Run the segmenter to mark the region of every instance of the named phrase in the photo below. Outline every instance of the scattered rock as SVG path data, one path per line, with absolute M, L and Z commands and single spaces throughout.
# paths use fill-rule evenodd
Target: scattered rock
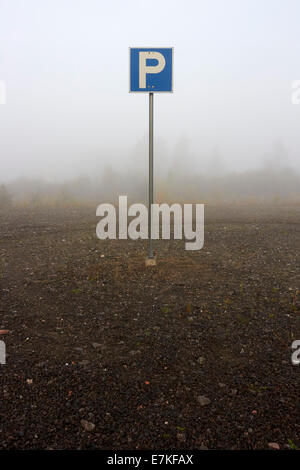
M 186 441 L 186 437 L 185 433 L 177 433 L 177 440 L 181 442 L 185 442 Z
M 86 420 L 83 419 L 79 422 L 81 422 L 81 424 L 85 431 L 86 431 L 90 432 L 94 430 L 95 426 L 95 424 Z
M 203 406 L 209 405 L 211 402 L 212 401 L 208 398 L 202 395 L 201 395 L 197 397 L 197 399 L 200 405 Z
M 270 443 L 268 443 L 269 448 L 276 450 L 279 450 L 280 448 L 279 444 L 272 442 Z
M 0 335 L 3 335 L 9 333 L 9 330 L 3 329 L 1 330 L 0 331 Z
M 98 342 L 93 342 L 92 345 L 94 349 L 97 349 L 101 347 L 101 344 L 97 343 Z

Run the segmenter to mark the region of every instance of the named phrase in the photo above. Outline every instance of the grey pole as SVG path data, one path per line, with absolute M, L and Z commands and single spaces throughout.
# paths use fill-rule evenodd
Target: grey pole
M 148 219 L 148 226 L 149 248 L 149 258 L 154 258 L 153 247 L 153 242 L 151 234 L 152 230 L 152 215 L 153 193 L 153 93 L 149 93 L 149 196 Z

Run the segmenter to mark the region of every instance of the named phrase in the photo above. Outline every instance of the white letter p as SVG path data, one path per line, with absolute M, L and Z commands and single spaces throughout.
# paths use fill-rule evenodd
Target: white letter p
M 152 51 L 145 51 L 143 52 L 139 52 L 139 88 L 146 88 L 146 74 L 149 73 L 156 74 L 161 72 L 165 67 L 165 59 L 162 53 Z M 147 59 L 155 59 L 159 62 L 154 66 L 147 66 L 146 63 Z

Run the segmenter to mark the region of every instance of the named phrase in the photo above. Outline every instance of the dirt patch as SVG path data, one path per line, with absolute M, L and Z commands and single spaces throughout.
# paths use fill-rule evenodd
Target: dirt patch
M 176 448 L 243 449 L 268 448 L 268 443 L 278 443 L 281 449 L 300 445 L 299 404 L 299 366 L 292 366 L 290 345 L 294 339 L 300 339 L 300 207 L 238 207 L 232 208 L 206 207 L 205 247 L 198 252 L 185 252 L 183 241 L 156 241 L 157 266 L 145 269 L 147 243 L 143 241 L 99 241 L 95 234 L 96 223 L 95 208 L 47 209 L 22 209 L 0 214 L 0 329 L 10 330 L 0 338 L 6 342 L 7 365 L 0 365 L 1 408 L 0 413 L 0 448 L 39 449 L 172 449 Z

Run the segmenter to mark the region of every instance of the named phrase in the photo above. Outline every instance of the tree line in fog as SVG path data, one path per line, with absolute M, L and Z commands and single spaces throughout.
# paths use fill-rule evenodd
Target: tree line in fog
M 300 174 L 290 168 L 278 168 L 267 167 L 259 169 L 237 173 L 230 173 L 219 175 L 192 174 L 182 168 L 180 172 L 171 169 L 166 175 L 155 178 L 155 202 L 183 202 L 241 203 L 254 202 L 267 202 L 274 203 L 287 202 L 300 203 Z M 0 184 L 0 207 L 8 207 L 12 205 L 30 205 L 34 206 L 49 205 L 98 204 L 102 202 L 117 202 L 119 195 L 127 195 L 130 202 L 146 202 L 148 195 L 148 185 L 147 174 L 119 171 L 108 167 L 97 177 L 81 176 L 58 183 L 44 181 L 40 179 L 20 178 L 8 183 Z

